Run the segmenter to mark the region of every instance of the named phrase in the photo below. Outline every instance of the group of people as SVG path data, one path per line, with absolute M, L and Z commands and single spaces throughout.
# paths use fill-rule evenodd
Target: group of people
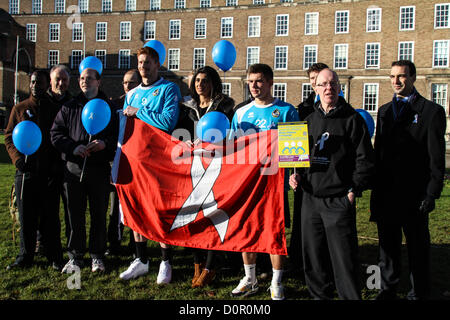
M 104 257 L 117 251 L 123 231 L 119 216 L 119 201 L 110 181 L 112 161 L 127 119 L 133 117 L 170 134 L 175 128 L 183 128 L 191 132 L 192 140 L 183 141 L 191 147 L 200 142 L 195 135 L 195 124 L 206 113 L 216 111 L 224 113 L 231 123 L 231 132 L 275 130 L 280 122 L 307 121 L 309 133 L 310 167 L 299 170 L 285 181 L 285 196 L 290 185 L 294 190 L 294 212 L 291 243 L 288 252 L 294 268 L 303 268 L 308 289 L 313 299 L 332 299 L 335 288 L 340 299 L 361 299 L 355 201 L 365 190 L 372 189 L 371 218 L 378 226 L 380 251 L 381 289 L 377 299 L 395 299 L 400 276 L 400 252 L 403 229 L 407 242 L 412 289 L 408 295 L 409 299 L 428 299 L 430 292 L 430 269 L 428 217 L 441 193 L 445 168 L 445 113 L 443 108 L 421 96 L 414 87 L 415 67 L 411 61 L 396 61 L 392 63 L 390 78 L 394 93 L 393 100 L 379 108 L 374 148 L 366 123 L 341 95 L 338 74 L 322 63 L 313 64 L 307 73 L 314 92 L 297 108 L 272 96 L 273 70 L 266 64 L 253 64 L 247 71 L 247 81 L 250 98 L 239 104 L 223 93 L 220 76 L 214 68 L 207 66 L 194 70 L 189 80 L 189 96 L 182 97 L 179 87 L 157 74 L 160 67 L 158 52 L 146 46 L 137 50 L 138 70 L 131 70 L 124 75 L 123 83 L 125 95 L 111 101 L 100 89 L 100 73 L 87 67 L 79 76 L 80 93 L 73 97 L 67 92 L 71 72 L 63 65 L 52 67 L 49 77 L 45 71 L 34 71 L 31 76 L 29 98 L 13 107 L 5 135 L 6 148 L 16 168 L 15 186 L 18 191 L 24 182 L 23 195 L 18 201 L 21 230 L 20 253 L 8 269 L 31 266 L 35 252 L 37 230 L 41 235 L 44 253 L 52 267 L 67 274 L 83 266 L 83 258 L 87 250 L 85 213 L 88 203 L 90 212 L 89 249 L 92 272 L 105 271 Z M 111 121 L 102 132 L 90 137 L 82 125 L 81 114 L 84 105 L 94 97 L 107 101 L 112 111 Z M 38 151 L 26 159 L 15 147 L 12 141 L 12 130 L 22 120 L 31 120 L 38 124 L 43 134 L 42 144 Z M 193 287 L 204 287 L 212 282 L 217 272 L 217 250 L 192 249 L 194 266 Z M 135 249 L 135 259 L 119 278 L 129 280 L 148 274 L 147 238 L 134 231 L 130 239 Z M 248 296 L 258 291 L 256 272 L 257 253 L 242 252 L 244 277 L 232 291 L 231 296 Z M 272 266 L 271 299 L 284 300 L 282 280 L 285 256 L 269 255 Z M 167 284 L 172 280 L 172 247 L 160 242 L 161 256 L 157 284 Z M 63 267 L 63 252 L 60 236 L 59 206 L 61 195 L 65 205 L 68 261 Z M 111 192 L 111 216 L 108 228 L 106 217 Z M 284 208 L 289 219 L 288 203 Z

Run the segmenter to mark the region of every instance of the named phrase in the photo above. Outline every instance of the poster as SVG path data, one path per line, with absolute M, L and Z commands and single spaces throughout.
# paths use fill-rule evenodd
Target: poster
M 309 167 L 310 165 L 309 147 L 307 123 L 303 121 L 298 122 L 294 122 L 278 123 L 278 138 L 279 160 L 279 168 L 286 168 Z

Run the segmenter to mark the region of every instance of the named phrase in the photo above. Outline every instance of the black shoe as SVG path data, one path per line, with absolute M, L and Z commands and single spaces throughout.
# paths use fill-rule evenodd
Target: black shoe
M 17 260 L 13 263 L 7 266 L 6 270 L 19 269 L 23 268 L 27 268 L 31 266 L 32 263 L 30 262 L 28 262 L 22 259 L 18 259 L 20 260 Z
M 397 300 L 398 298 L 396 292 L 389 290 L 381 290 L 378 294 L 374 299 L 375 300 Z

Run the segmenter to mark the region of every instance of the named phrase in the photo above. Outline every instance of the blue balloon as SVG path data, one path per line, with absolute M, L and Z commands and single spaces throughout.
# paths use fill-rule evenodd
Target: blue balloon
M 17 124 L 14 129 L 12 135 L 12 139 L 15 146 L 19 152 L 28 156 L 36 152 L 40 146 L 42 141 L 42 134 L 40 128 L 34 122 L 29 120 L 25 120 Z
M 93 56 L 88 56 L 82 60 L 79 66 L 79 73 L 81 74 L 84 70 L 84 69 L 88 68 L 96 70 L 101 76 L 103 69 L 103 65 L 102 63 L 97 57 Z
M 227 131 L 230 127 L 230 123 L 228 119 L 225 114 L 217 111 L 213 111 L 207 113 L 201 118 L 197 124 L 196 129 L 196 134 L 201 140 L 205 142 L 216 143 L 221 141 L 227 136 Z
M 233 44 L 226 40 L 219 40 L 214 46 L 212 50 L 212 56 L 213 60 L 217 67 L 218 67 L 225 72 L 232 68 L 235 62 L 236 58 L 236 50 Z
M 83 108 L 81 118 L 83 125 L 85 129 L 90 135 L 94 135 L 98 133 L 104 129 L 108 124 L 110 120 L 111 116 L 111 110 L 108 104 L 104 100 L 96 98 L 89 101 Z
M 152 48 L 158 53 L 159 57 L 160 66 L 162 66 L 165 60 L 166 54 L 166 50 L 164 44 L 157 40 L 151 40 L 146 43 L 145 43 L 144 47 L 148 47 Z
M 354 109 L 362 116 L 366 123 L 369 131 L 370 137 L 372 137 L 374 133 L 375 129 L 375 124 L 373 118 L 370 114 L 370 113 L 363 109 Z

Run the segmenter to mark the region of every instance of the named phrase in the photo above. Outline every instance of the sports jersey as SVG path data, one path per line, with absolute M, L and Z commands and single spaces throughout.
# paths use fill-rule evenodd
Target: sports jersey
M 177 85 L 160 77 L 156 82 L 149 86 L 142 86 L 142 84 L 128 92 L 125 99 L 123 109 L 131 106 L 139 109 L 136 115 L 139 119 L 157 128 L 169 133 L 173 130 L 178 120 L 179 112 L 178 102 L 182 100 L 180 90 Z
M 231 134 L 244 135 L 251 133 L 269 130 L 272 129 L 277 129 L 278 123 L 283 122 L 299 121 L 298 113 L 296 109 L 290 104 L 277 99 L 275 99 L 270 105 L 257 105 L 254 100 L 242 107 L 237 109 L 231 123 Z M 251 130 L 248 133 L 247 130 Z

